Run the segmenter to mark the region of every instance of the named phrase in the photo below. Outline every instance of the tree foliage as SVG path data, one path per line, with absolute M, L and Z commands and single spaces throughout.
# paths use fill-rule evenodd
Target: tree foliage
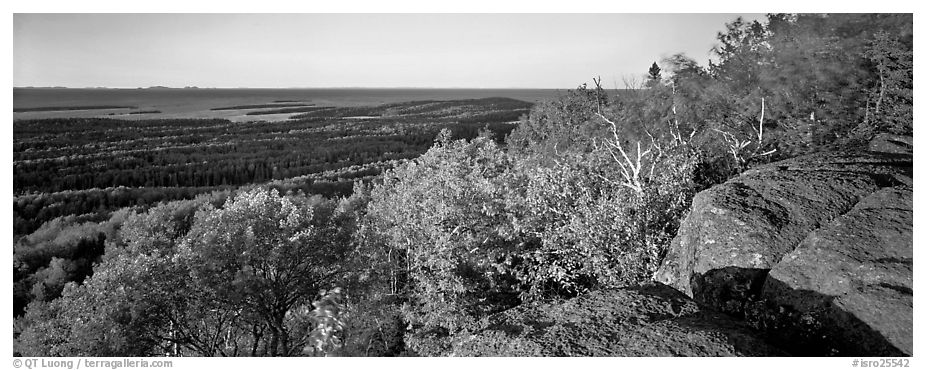
M 18 350 L 25 355 L 109 356 L 124 355 L 144 356 L 193 354 L 202 356 L 269 355 L 292 355 L 300 352 L 315 327 L 307 309 L 320 290 L 327 288 L 343 275 L 343 260 L 351 247 L 350 237 L 356 220 L 353 209 L 335 201 L 296 195 L 279 195 L 276 191 L 259 188 L 242 192 L 218 206 L 207 201 L 170 203 L 130 217 L 122 229 L 121 242 L 110 247 L 105 259 L 83 284 L 68 283 L 61 297 L 49 303 L 38 301 L 32 303 L 22 321 L 25 328 L 19 338 Z
M 526 107 L 504 99 L 479 101 L 485 112 L 473 113 L 456 101 L 313 110 L 300 117 L 306 129 L 324 128 L 325 114 L 392 117 L 453 117 L 457 131 L 442 130 L 425 154 L 387 168 L 373 182 L 353 184 L 352 196 L 336 199 L 303 195 L 300 177 L 256 187 L 142 208 L 125 208 L 108 218 L 97 215 L 58 217 L 16 241 L 14 248 L 14 307 L 26 312 L 17 322 L 16 353 L 29 356 L 278 355 L 443 355 L 491 314 L 525 303 L 576 296 L 597 289 L 646 283 L 662 261 L 695 193 L 760 163 L 839 146 L 852 147 L 881 132 L 912 134 L 912 16 L 883 14 L 772 15 L 764 22 L 733 21 L 719 35 L 714 60 L 706 67 L 683 55 L 671 55 L 650 67 L 648 83 L 615 92 L 602 89 L 599 79 L 535 106 L 503 140 L 473 123 L 489 119 L 506 132 L 513 115 Z M 14 203 L 21 215 L 35 215 L 48 204 L 66 203 L 61 196 L 24 195 Z M 104 204 L 121 195 L 86 191 L 82 195 Z
M 506 194 L 512 187 L 511 170 L 513 162 L 490 137 L 482 136 L 470 142 L 449 140 L 449 132 L 444 131 L 433 148 L 417 159 L 385 174 L 381 185 L 373 189 L 371 201 L 367 211 L 368 226 L 373 234 L 369 237 L 372 254 L 385 258 L 394 293 L 403 294 L 407 297 L 401 312 L 418 335 L 407 338 L 407 343 L 422 354 L 434 350 L 426 346 L 440 341 L 434 337 L 472 327 L 476 320 L 486 314 L 515 304 L 508 276 L 499 268 L 506 250 L 516 243 L 512 232 Z

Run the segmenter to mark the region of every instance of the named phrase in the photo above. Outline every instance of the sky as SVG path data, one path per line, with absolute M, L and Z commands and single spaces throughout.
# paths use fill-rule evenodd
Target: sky
M 706 65 L 718 33 L 738 14 L 21 14 L 13 14 L 13 86 L 122 87 L 170 86 L 229 87 L 425 87 L 448 88 L 573 88 L 600 75 L 607 87 L 622 87 L 625 80 L 641 79 L 653 62 L 680 52 Z M 740 14 L 748 20 L 765 18 L 757 14 Z

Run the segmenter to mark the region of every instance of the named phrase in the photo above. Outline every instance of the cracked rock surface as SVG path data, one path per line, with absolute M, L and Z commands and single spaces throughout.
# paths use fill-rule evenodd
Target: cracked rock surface
M 873 353 L 893 355 L 912 355 L 913 308 L 912 239 L 912 188 L 903 186 L 882 189 L 866 197 L 848 212 L 812 233 L 792 252 L 771 270 L 762 293 L 764 297 L 775 304 L 790 307 L 801 312 L 815 312 L 815 318 L 831 328 L 835 338 L 854 353 Z
M 791 312 L 819 326 L 829 341 L 837 341 L 829 354 L 910 355 L 912 350 L 912 154 L 879 152 L 839 153 L 828 152 L 794 158 L 754 168 L 725 183 L 699 193 L 693 200 L 691 212 L 683 222 L 660 269 L 655 276 L 656 280 L 674 287 L 707 306 L 741 317 L 758 301 L 767 302 L 771 311 Z

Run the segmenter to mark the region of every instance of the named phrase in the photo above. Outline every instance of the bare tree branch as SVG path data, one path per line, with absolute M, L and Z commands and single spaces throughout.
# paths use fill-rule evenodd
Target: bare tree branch
M 609 124 L 612 138 L 604 140 L 605 148 L 621 169 L 621 174 L 625 181 L 620 184 L 632 189 L 638 193 L 642 193 L 643 189 L 640 173 L 643 163 L 644 158 L 650 156 L 652 146 L 644 151 L 641 147 L 641 143 L 637 141 L 636 161 L 632 160 L 623 147 L 618 132 L 617 123 L 604 116 L 601 105 L 601 98 L 600 94 L 602 90 L 600 83 L 602 78 L 598 77 L 592 79 L 596 86 L 596 90 L 597 110 L 596 115 L 604 121 Z M 614 151 L 615 148 L 620 155 L 620 158 Z

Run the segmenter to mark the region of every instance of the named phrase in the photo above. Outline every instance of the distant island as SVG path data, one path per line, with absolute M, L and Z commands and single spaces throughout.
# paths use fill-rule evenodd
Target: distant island
M 201 89 L 200 87 L 191 85 L 192 86 L 185 86 L 181 88 L 158 85 L 154 86 L 144 87 L 113 87 L 99 86 L 77 87 L 55 86 L 24 86 L 14 87 L 14 89 L 111 89 L 115 90 L 122 89 L 153 90 L 170 89 Z
M 58 111 L 92 110 L 128 109 L 138 109 L 138 106 L 109 105 L 90 105 L 88 106 L 55 106 L 39 107 L 17 108 L 12 109 L 15 112 L 35 112 Z

